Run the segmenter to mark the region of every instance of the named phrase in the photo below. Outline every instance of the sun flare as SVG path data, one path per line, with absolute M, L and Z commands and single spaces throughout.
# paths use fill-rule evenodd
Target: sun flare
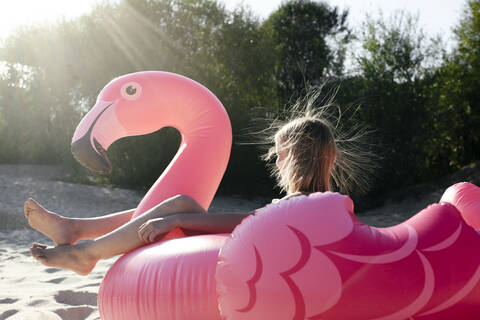
M 95 4 L 99 2 L 98 0 L 46 0 L 42 1 L 34 0 L 17 0 L 15 1 L 2 1 L 2 8 L 0 11 L 0 39 L 4 38 L 11 34 L 15 29 L 25 25 L 29 25 L 41 23 L 48 23 L 63 18 L 72 18 L 87 13 Z

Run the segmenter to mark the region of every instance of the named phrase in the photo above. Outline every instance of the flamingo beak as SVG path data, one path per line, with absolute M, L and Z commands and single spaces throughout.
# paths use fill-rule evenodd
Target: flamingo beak
M 94 172 L 104 174 L 110 174 L 113 169 L 104 149 L 101 145 L 95 138 L 93 139 L 94 145 L 93 147 L 88 136 L 85 136 L 80 139 L 72 143 L 71 147 L 71 151 L 75 159 L 81 164 L 88 169 Z
M 112 167 L 105 151 L 115 138 L 111 138 L 102 133 L 112 127 L 107 124 L 114 121 L 109 120 L 113 111 L 116 102 L 98 100 L 96 104 L 90 111 L 81 121 L 76 129 L 72 140 L 71 151 L 75 159 L 86 168 L 94 172 L 102 174 L 107 174 L 111 173 Z

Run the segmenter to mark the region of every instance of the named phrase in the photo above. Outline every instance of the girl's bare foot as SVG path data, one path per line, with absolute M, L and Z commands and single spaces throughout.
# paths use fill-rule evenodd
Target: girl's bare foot
M 89 242 L 75 245 L 66 245 L 54 247 L 48 247 L 42 244 L 34 243 L 30 249 L 32 256 L 46 266 L 71 270 L 80 275 L 87 275 L 93 270 L 98 260 L 85 249 Z
M 30 197 L 24 204 L 24 213 L 31 227 L 42 233 L 54 241 L 57 245 L 74 244 L 79 240 L 74 226 L 73 220 L 63 217 L 55 213 L 48 211 Z

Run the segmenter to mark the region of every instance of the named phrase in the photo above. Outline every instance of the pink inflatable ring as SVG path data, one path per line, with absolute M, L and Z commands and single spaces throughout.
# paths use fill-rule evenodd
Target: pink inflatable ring
M 448 188 L 440 204 L 433 204 L 402 224 L 388 228 L 376 228 L 365 225 L 354 216 L 352 199 L 337 193 L 317 193 L 306 196 L 299 196 L 258 210 L 255 216 L 247 219 L 238 226 L 222 248 L 217 269 L 217 288 L 219 295 L 219 306 L 226 319 L 378 319 L 393 320 L 416 319 L 478 319 L 480 303 L 480 256 L 473 251 L 480 245 L 480 235 L 464 221 L 480 213 L 480 189 L 473 184 L 463 183 Z
M 480 225 L 480 189 L 472 184 L 462 183 L 448 188 L 439 204 L 433 204 L 402 224 L 388 228 L 375 228 L 363 224 L 354 215 L 352 201 L 347 196 L 329 192 L 296 197 L 268 205 L 243 221 L 231 235 L 203 235 L 174 239 L 182 234 L 178 230 L 166 240 L 140 248 L 121 257 L 106 274 L 99 291 L 98 304 L 102 319 L 122 320 L 143 319 L 357 319 L 421 320 L 440 319 L 478 319 L 480 302 L 480 256 L 474 250 L 480 246 L 480 237 L 476 230 Z M 166 126 L 176 127 L 182 135 L 182 143 L 177 155 L 137 208 L 136 217 L 170 196 L 186 194 L 196 199 L 204 208 L 208 208 L 227 164 L 231 141 L 231 129 L 227 114 L 218 99 L 203 86 L 185 77 L 163 72 L 143 72 L 116 78 L 102 90 L 96 104 L 77 127 L 72 142 L 72 150 L 81 163 L 95 171 L 109 172 L 111 168 L 104 151 L 120 137 L 149 133 Z

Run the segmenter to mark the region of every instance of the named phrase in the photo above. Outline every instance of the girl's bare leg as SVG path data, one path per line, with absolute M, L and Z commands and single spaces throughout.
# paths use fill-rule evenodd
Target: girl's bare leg
M 47 210 L 31 198 L 24 203 L 24 213 L 31 227 L 42 233 L 54 241 L 57 245 L 74 244 L 79 240 L 96 238 L 106 234 L 116 229 L 129 221 L 136 209 L 128 210 L 99 217 L 89 218 L 68 218 Z
M 143 245 L 144 243 L 139 236 L 138 232 L 141 225 L 149 220 L 177 213 L 200 213 L 205 212 L 202 207 L 197 204 L 196 201 L 187 196 L 176 196 L 161 203 L 147 212 L 123 225 L 117 229 L 99 238 L 74 245 L 66 245 L 49 248 L 40 244 L 34 244 L 31 250 L 33 256 L 42 263 L 47 266 L 68 269 L 72 270 L 78 274 L 85 275 L 91 272 L 98 260 L 128 252 Z

